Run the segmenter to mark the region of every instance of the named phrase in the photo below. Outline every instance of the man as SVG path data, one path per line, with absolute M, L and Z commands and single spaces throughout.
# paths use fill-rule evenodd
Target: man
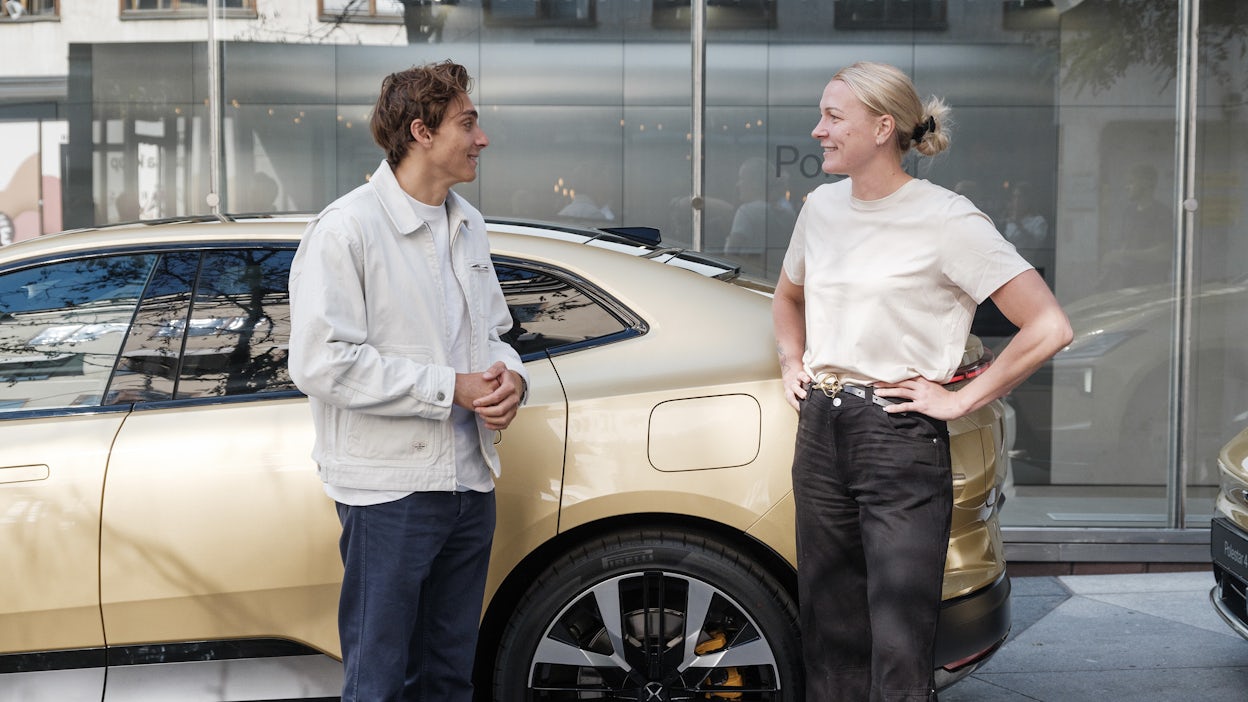
M 522 401 L 527 382 L 518 354 L 500 339 L 512 321 L 493 269 L 482 215 L 449 188 L 475 179 L 479 152 L 489 144 L 469 95 L 469 78 L 465 67 L 445 61 L 396 73 L 385 78 L 371 121 L 372 134 L 387 156 L 368 182 L 331 204 L 310 223 L 292 266 L 291 376 L 310 399 L 316 427 L 315 459 L 327 494 L 335 500 L 343 529 L 340 544 L 345 571 L 339 606 L 339 625 L 344 664 L 343 702 L 395 700 L 468 701 L 472 695 L 471 674 L 495 516 L 493 481 L 499 470 L 493 432 L 507 428 Z
M 1128 201 L 1119 221 L 1118 231 L 1102 256 L 1100 290 L 1104 291 L 1133 286 L 1153 285 L 1170 282 L 1174 256 L 1174 216 L 1172 210 L 1155 195 L 1159 177 L 1157 169 L 1149 164 L 1140 163 L 1128 170 L 1128 180 L 1125 187 Z
M 738 171 L 737 189 L 741 204 L 734 213 L 730 231 L 724 246 L 724 253 L 741 262 L 748 273 L 765 275 L 767 239 L 770 231 L 788 236 L 792 232 L 796 215 L 787 199 L 782 196 L 773 201 L 768 201 L 767 196 L 769 166 L 764 158 L 752 157 L 744 161 Z M 781 186 L 788 177 L 778 175 L 777 180 Z M 781 193 L 787 191 L 787 187 L 781 187 Z

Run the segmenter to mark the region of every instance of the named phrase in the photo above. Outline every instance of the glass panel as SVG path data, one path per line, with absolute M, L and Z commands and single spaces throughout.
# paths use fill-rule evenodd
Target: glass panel
M 206 197 L 210 189 L 209 143 L 205 44 L 187 43 L 156 43 L 152 44 L 102 44 L 78 46 L 70 52 L 69 131 L 64 153 L 67 174 L 91 172 L 90 182 L 78 177 L 69 178 L 65 185 L 64 227 L 209 213 Z
M 775 0 L 708 0 L 705 19 L 707 29 L 761 29 L 775 26 Z M 692 11 L 690 0 L 651 0 L 652 23 L 654 27 L 659 28 L 689 31 Z
M 336 196 L 334 139 L 340 130 L 333 107 L 285 104 L 271 107 L 244 105 L 226 107 L 227 133 L 233 136 L 225 148 L 226 198 L 222 208 L 232 213 L 317 212 Z M 367 137 L 368 131 L 366 120 L 358 130 Z M 377 161 L 371 164 L 370 174 L 380 160 L 380 152 L 376 149 Z M 364 181 L 358 173 L 352 187 Z M 309 148 L 309 144 L 324 144 L 325 148 Z
M 1056 197 L 1043 212 L 1055 215 L 1055 289 L 1076 330 L 1074 343 L 1012 396 L 1019 431 L 1015 477 L 1020 496 L 1014 515 L 1003 514 L 1005 522 L 1050 525 L 1160 526 L 1165 525 L 1171 428 L 1168 420 L 1175 294 L 1169 265 L 1175 260 L 1174 159 L 1177 3 L 1086 3 L 1059 13 L 1055 30 L 1041 32 L 1055 49 L 1057 118 L 1063 132 L 1057 141 Z M 1159 148 L 1139 148 L 1145 142 Z
M 948 26 L 946 19 L 946 0 L 841 0 L 835 4 L 835 27 L 839 30 L 877 30 L 898 29 L 945 30 Z
M 586 0 L 484 0 L 485 21 L 494 24 L 543 24 L 592 23 L 596 16 L 597 3 Z
M 0 17 L 18 19 L 25 17 L 42 16 L 52 17 L 56 16 L 56 0 L 6 0 L 0 7 Z
M 289 377 L 286 364 L 290 323 L 290 303 L 287 282 L 294 250 L 247 249 L 234 251 L 213 251 L 205 254 L 183 351 L 177 399 L 261 393 L 296 389 Z
M 61 149 L 67 138 L 67 124 L 60 120 L 43 119 L 34 121 L 18 121 L 0 122 L 0 144 L 6 156 L 0 162 L 0 203 L 0 246 L 62 230 L 61 183 Z
M 771 115 L 768 108 L 767 44 L 734 41 L 712 32 L 707 49 L 705 199 L 703 216 L 704 250 L 741 264 L 743 275 L 774 282 L 790 236 L 795 215 L 792 202 L 784 198 L 792 192 L 784 182 L 788 168 L 778 167 L 773 152 Z M 743 37 L 767 37 L 764 32 L 751 32 Z
M 12 410 L 98 406 L 126 332 L 154 261 L 155 256 L 119 256 L 68 261 L 0 274 L 0 412 Z
M 692 145 L 691 136 L 691 116 L 688 107 L 664 107 L 643 106 L 624 110 L 625 124 L 634 126 L 626 129 L 623 153 L 624 175 L 620 220 L 626 217 L 633 226 L 650 226 L 660 229 L 663 243 L 672 246 L 692 247 L 691 168 Z
M 124 349 L 108 394 L 108 404 L 131 403 L 172 399 L 175 393 L 179 359 L 190 305 L 190 296 L 201 254 L 195 252 L 162 255 L 143 298 L 143 302 L 129 331 Z
M 1200 11 L 1197 149 L 1196 271 L 1194 313 L 1195 362 L 1193 368 L 1195 403 L 1190 421 L 1196 433 L 1191 442 L 1188 523 L 1193 526 L 1207 526 L 1218 481 L 1216 458 L 1220 448 L 1248 424 L 1248 324 L 1244 324 L 1248 303 L 1248 274 L 1243 263 L 1248 260 L 1248 239 L 1244 235 L 1248 212 L 1248 66 L 1244 60 L 1248 47 L 1248 4 L 1231 0 L 1203 0 Z
M 333 104 L 335 100 L 335 71 L 334 52 L 318 46 L 251 43 L 230 43 L 224 47 L 224 133 L 227 137 L 224 148 L 225 188 L 224 210 L 233 213 L 316 212 L 336 196 L 337 190 L 334 142 L 339 128 Z M 367 136 L 367 117 L 361 120 L 362 133 Z M 275 84 L 274 75 L 286 76 Z
M 768 110 L 760 106 L 738 108 L 707 108 L 708 142 L 713 134 L 716 148 L 706 151 L 706 203 L 704 213 L 704 247 L 707 252 L 719 254 L 740 264 L 744 275 L 771 282 L 777 278 L 801 201 L 795 201 L 791 181 L 792 163 L 777 163 L 777 157 L 789 160 L 790 149 L 778 149 L 768 139 Z
M 838 68 L 860 59 L 898 65 L 913 77 L 922 97 L 938 94 L 953 106 L 952 149 L 935 159 L 907 159 L 909 172 L 969 196 L 1040 271 L 1070 312 L 1081 336 L 1071 350 L 1015 391 L 1008 400 L 1017 432 L 1012 475 L 1014 497 L 1003 514 L 1003 523 L 1018 525 L 1161 525 L 1165 519 L 1172 294 L 1166 263 L 1174 257 L 1173 159 L 1176 7 L 1168 3 L 1117 4 L 1089 0 L 1083 3 L 901 2 L 776 4 L 777 30 L 710 31 L 707 74 L 707 193 L 709 203 L 728 203 L 741 230 L 755 229 L 749 251 L 737 248 L 732 225 L 720 231 L 708 222 L 707 246 L 741 262 L 747 273 L 772 282 L 778 274 L 790 227 L 785 203 L 797 211 L 809 191 L 834 178 L 821 173 L 817 143 L 810 137 L 822 88 Z M 978 316 L 974 331 L 999 352 L 1015 329 L 988 303 Z M 1118 256 L 1133 261 L 1119 278 L 1112 277 L 1109 262 Z
M 348 13 L 357 14 L 368 14 L 369 10 L 369 3 L 358 0 L 320 0 L 322 10 L 322 14 L 337 15 Z
M 126 0 L 123 6 L 123 12 L 143 11 L 148 12 L 172 12 L 206 10 L 209 0 Z M 221 10 L 255 10 L 255 0 L 216 0 L 217 7 Z
M 482 32 L 478 106 L 483 111 L 482 125 L 492 141 L 483 156 L 480 180 L 480 206 L 488 214 L 595 224 L 626 224 L 623 215 L 625 195 L 623 181 L 626 131 L 640 126 L 626 124 L 622 99 L 627 81 L 621 21 L 626 12 L 620 5 L 595 3 L 584 8 L 558 3 L 529 3 L 536 9 L 525 9 L 526 3 L 501 3 L 491 0 L 488 11 L 519 13 L 513 22 L 487 22 Z M 564 21 L 596 5 L 595 22 Z M 537 12 L 537 21 L 519 21 L 519 14 Z M 466 188 L 457 187 L 457 192 L 467 195 Z
M 523 356 L 562 346 L 584 342 L 618 333 L 625 329 L 618 319 L 587 295 L 568 282 L 548 274 L 503 263 L 495 263 L 495 269 L 512 315 L 513 326 L 503 339 Z
M 620 176 L 622 146 L 618 138 L 604 139 L 601 134 L 620 133 L 621 114 L 619 108 L 579 107 L 550 108 L 544 107 L 510 106 L 489 110 L 482 125 L 492 140 L 481 161 L 489 166 L 483 177 L 482 206 L 485 212 L 595 226 L 619 222 L 622 202 Z M 523 173 L 523 178 L 514 179 L 508 174 Z
M 488 14 L 496 19 L 538 19 L 540 15 L 541 0 L 486 0 L 485 7 Z

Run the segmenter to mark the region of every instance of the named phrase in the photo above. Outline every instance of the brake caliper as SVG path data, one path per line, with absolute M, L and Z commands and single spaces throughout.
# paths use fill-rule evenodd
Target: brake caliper
M 707 677 L 705 682 L 718 687 L 743 687 L 743 682 L 742 678 L 736 667 L 714 669 Z M 724 632 L 715 632 L 706 640 L 698 644 L 695 648 L 696 655 L 703 655 L 723 649 L 728 644 Z M 719 691 L 705 694 L 707 700 L 736 700 L 742 698 L 742 693 Z

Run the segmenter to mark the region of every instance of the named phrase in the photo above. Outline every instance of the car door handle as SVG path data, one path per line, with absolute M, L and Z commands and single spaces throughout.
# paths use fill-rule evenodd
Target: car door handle
M 48 478 L 50 474 L 50 468 L 46 465 L 27 465 L 23 466 L 0 467 L 0 483 L 11 483 L 44 480 Z

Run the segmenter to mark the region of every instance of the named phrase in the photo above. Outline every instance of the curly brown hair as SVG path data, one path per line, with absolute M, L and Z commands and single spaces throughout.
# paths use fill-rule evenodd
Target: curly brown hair
M 417 66 L 388 75 L 382 82 L 381 91 L 370 119 L 370 127 L 374 140 L 385 152 L 388 163 L 395 169 L 406 155 L 413 139 L 409 126 L 418 118 L 433 132 L 437 131 L 451 102 L 470 91 L 471 79 L 465 67 L 447 59 L 441 62 Z

